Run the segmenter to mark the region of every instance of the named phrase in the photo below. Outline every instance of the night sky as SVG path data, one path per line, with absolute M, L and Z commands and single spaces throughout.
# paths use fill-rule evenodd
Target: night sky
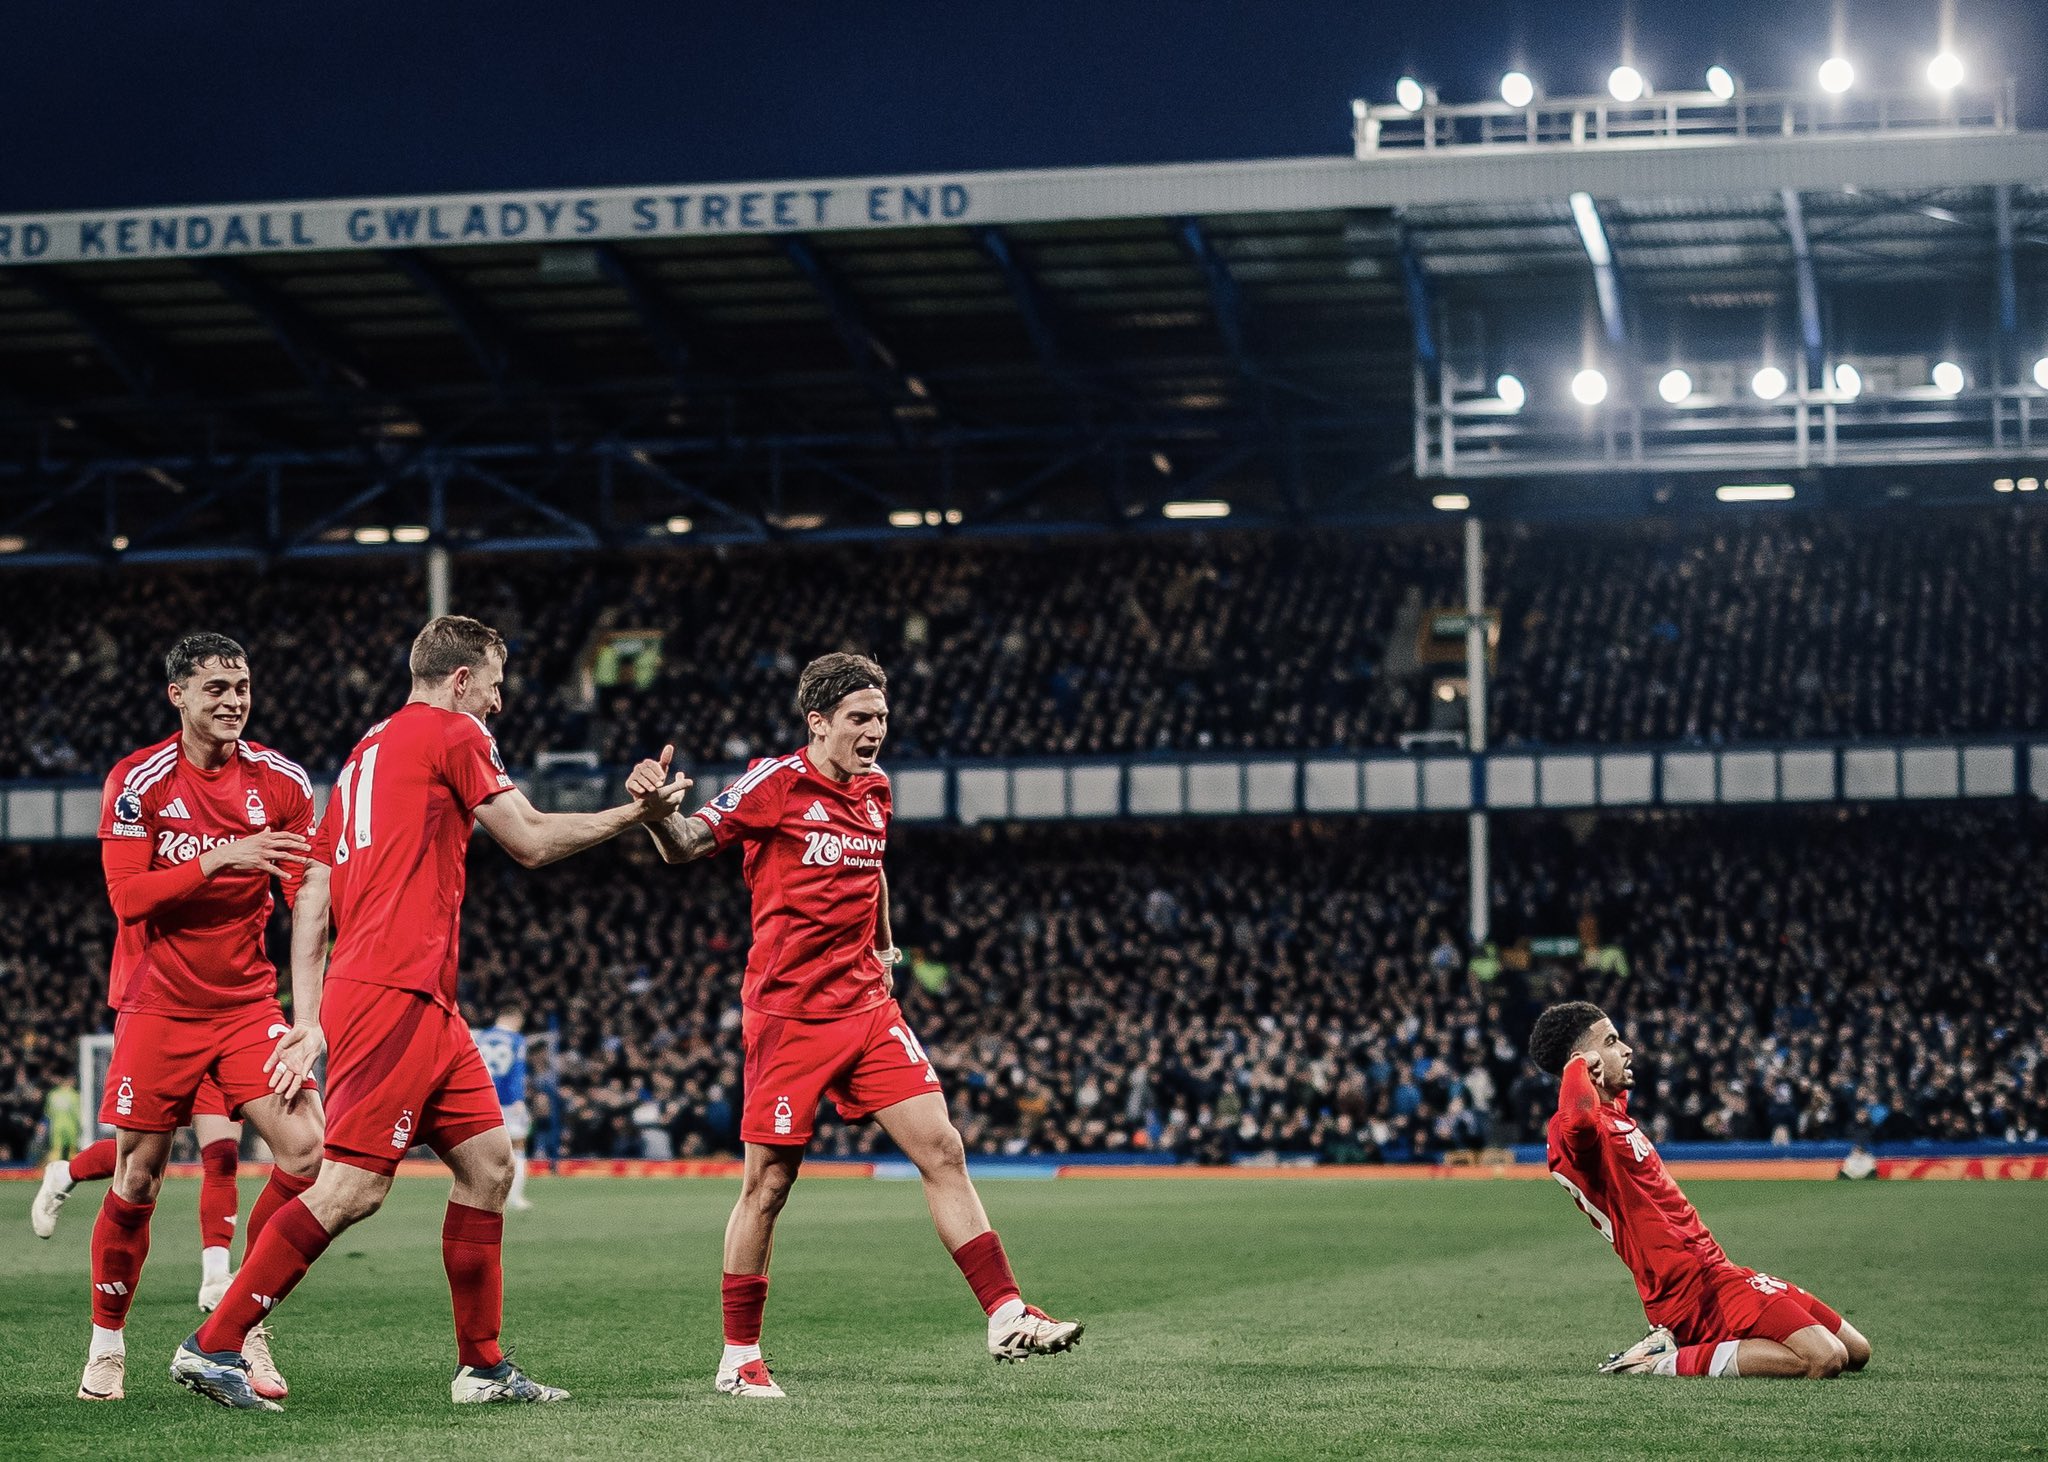
M 1553 95 L 1598 92 L 1621 50 L 1622 0 L 1428 0 L 1390 5 L 1306 0 L 1028 0 L 1018 5 L 801 1 L 718 6 L 621 0 L 536 4 L 528 0 L 361 0 L 344 8 L 212 0 L 21 0 L 0 10 L 0 213 L 361 195 L 696 182 L 1334 154 L 1347 152 L 1350 97 L 1387 98 L 1404 69 L 1437 85 L 1446 101 L 1491 97 L 1500 71 L 1519 62 Z M 1696 88 L 1707 64 L 1723 62 L 1754 87 L 1810 83 L 1838 9 L 1846 9 L 1847 50 L 1870 83 L 1918 83 L 1939 31 L 1939 0 L 1636 0 L 1636 61 L 1656 85 Z M 2048 120 L 2048 0 L 1959 0 L 1957 43 L 1976 76 L 2019 74 L 2023 113 L 2037 126 Z

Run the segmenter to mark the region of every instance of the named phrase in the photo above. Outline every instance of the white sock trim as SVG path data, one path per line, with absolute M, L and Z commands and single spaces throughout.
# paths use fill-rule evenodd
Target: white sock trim
M 125 1331 L 121 1329 L 106 1329 L 94 1323 L 89 1352 L 89 1359 L 108 1354 L 125 1355 Z
M 1653 1375 L 1674 1377 L 1678 1375 L 1677 1366 L 1678 1352 L 1674 1350 L 1658 1358 L 1652 1369 Z
M 762 1352 L 759 1344 L 737 1345 L 726 1343 L 723 1349 L 723 1355 L 720 1368 L 722 1372 L 734 1371 L 742 1365 L 762 1359 Z
M 1007 1325 L 1022 1317 L 1026 1307 L 1020 1297 L 1013 1297 L 1000 1305 L 988 1316 L 991 1327 Z
M 202 1249 L 202 1268 L 203 1280 L 207 1282 L 228 1277 L 230 1273 L 230 1250 L 224 1246 L 208 1246 Z
M 1738 1340 L 1727 1340 L 1716 1344 L 1707 1375 L 1717 1378 L 1735 1378 L 1740 1376 L 1737 1367 Z
M 59 1159 L 52 1162 L 49 1166 L 56 1174 L 61 1185 L 67 1190 L 74 1185 L 76 1181 L 72 1175 L 70 1161 L 66 1159 Z

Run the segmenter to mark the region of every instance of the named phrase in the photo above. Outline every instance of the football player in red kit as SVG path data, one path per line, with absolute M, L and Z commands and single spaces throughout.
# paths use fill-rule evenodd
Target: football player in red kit
M 111 1400 L 123 1396 L 125 1323 L 149 1246 L 149 1223 L 176 1129 L 191 1122 L 200 1088 L 210 1076 L 226 1102 L 226 1115 L 248 1119 L 271 1147 L 276 1166 L 248 1221 L 252 1243 L 286 1202 L 309 1186 L 319 1161 L 323 1113 L 314 1090 L 277 1091 L 265 1062 L 293 1029 L 277 999 L 277 971 L 263 948 L 275 876 L 291 900 L 302 886 L 313 811 L 310 781 L 289 759 L 242 737 L 253 706 L 248 656 L 239 643 L 218 634 L 194 634 L 179 641 L 165 657 L 169 699 L 181 715 L 178 734 L 124 757 L 106 780 L 100 829 L 105 877 L 118 925 L 108 1001 L 118 1014 L 100 1122 L 116 1129 L 114 1171 L 91 1238 L 93 1333 L 80 1399 Z M 259 1328 L 247 1349 L 248 1381 L 265 1397 L 286 1393 Z M 306 991 L 294 982 L 294 1012 L 301 1025 L 310 1019 Z
M 1825 1303 L 1790 1282 L 1732 1264 L 1667 1172 L 1655 1149 L 1627 1112 L 1627 1092 L 1633 1084 L 1632 1053 L 1604 1012 L 1588 1002 L 1566 1002 L 1543 1011 L 1531 1035 L 1531 1055 L 1541 1069 L 1562 1076 L 1558 1111 L 1548 1125 L 1548 1165 L 1553 1175 L 1631 1269 L 1652 1329 L 1645 1339 L 1600 1367 L 1602 1373 L 1650 1373 L 1669 1376 L 1829 1378 L 1867 1365 L 1871 1351 L 1866 1338 Z
M 198 1293 L 198 1308 L 211 1312 L 230 1282 L 230 1252 L 238 1208 L 237 1175 L 243 1124 L 228 1117 L 228 1102 L 211 1076 L 203 1077 L 194 1098 L 191 1126 L 200 1157 L 202 1171 L 198 1210 L 203 1275 Z M 78 1183 L 111 1179 L 115 1168 L 116 1140 L 110 1136 L 91 1143 L 70 1158 L 49 1162 L 30 1210 L 31 1230 L 45 1240 L 53 1235 L 60 1210 Z
M 893 948 L 883 863 L 891 810 L 889 781 L 875 763 L 887 730 L 886 676 L 873 661 L 843 652 L 816 659 L 801 674 L 796 705 L 810 732 L 807 749 L 758 762 L 698 813 L 649 826 L 666 862 L 689 862 L 741 843 L 752 902 L 753 939 L 743 984 L 744 1095 L 741 1134 L 746 1149 L 743 1188 L 725 1234 L 723 1293 L 725 1346 L 716 1388 L 738 1396 L 782 1398 L 759 1346 L 774 1225 L 800 1169 L 821 1097 L 830 1096 L 846 1121 L 872 1116 L 919 1170 L 935 1226 L 987 1314 L 987 1346 L 999 1360 L 1068 1351 L 1083 1333 L 1080 1323 L 1056 1321 L 1025 1302 L 967 1171 L 964 1146 L 951 1121 L 938 1076 L 891 994 Z M 643 799 L 667 782 L 672 748 L 635 768 L 626 789 Z
M 337 1234 L 380 1208 L 404 1153 L 419 1143 L 431 1146 L 455 1174 L 442 1234 L 459 1354 L 450 1396 L 458 1403 L 561 1401 L 568 1393 L 533 1382 L 501 1349 L 503 1214 L 515 1166 L 494 1084 L 457 1005 L 458 930 L 471 829 L 479 821 L 522 866 L 538 867 L 595 846 L 642 822 L 664 820 L 680 806 L 688 781 L 668 778 L 631 803 L 596 813 L 540 813 L 509 777 L 483 718 L 498 712 L 506 650 L 500 635 L 472 618 L 444 615 L 423 628 L 411 648 L 412 698 L 366 732 L 342 768 L 313 845 L 293 924 L 294 989 L 308 991 L 319 1021 L 273 1053 L 273 1076 L 287 1096 L 298 1089 L 328 1037 L 326 1162 L 310 1190 L 283 1207 L 245 1260 L 213 1316 L 177 1350 L 173 1378 L 208 1399 L 239 1409 L 276 1409 L 246 1385 L 245 1337 L 292 1289 Z M 335 935 L 331 959 L 326 946 L 331 912 Z

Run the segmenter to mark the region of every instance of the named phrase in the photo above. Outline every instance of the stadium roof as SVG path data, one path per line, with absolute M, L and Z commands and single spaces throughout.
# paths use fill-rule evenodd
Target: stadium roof
M 1501 505 L 1539 505 L 1584 471 L 1678 464 L 1637 411 L 1594 450 L 1580 415 L 1548 414 L 1547 381 L 1595 349 L 1633 403 L 1670 359 L 1754 360 L 1782 337 L 1787 367 L 1852 358 L 1911 397 L 1910 360 L 1960 353 L 1994 390 L 1903 408 L 1886 397 L 1884 432 L 1927 436 L 1927 462 L 1989 460 L 2024 451 L 2021 422 L 2043 321 L 2029 321 L 2048 220 L 2048 135 L 1998 125 L 1802 136 L 1615 139 L 1601 146 L 1493 145 L 1278 163 L 330 203 L 1 219 L 0 563 L 343 550 L 365 529 L 418 524 L 456 547 L 660 542 L 677 518 L 700 540 L 875 534 L 914 521 L 964 533 L 1154 524 L 1168 499 L 1227 499 L 1238 521 L 1337 521 L 1427 511 L 1431 476 L 1487 475 Z M 1721 457 L 1764 438 L 1758 461 L 1813 467 L 1861 460 L 1846 405 L 1796 463 L 1775 429 L 1709 412 L 1685 420 Z M 1490 383 L 1511 367 L 1530 377 L 1527 417 L 1504 420 Z M 1609 280 L 1588 256 L 1587 206 L 1610 247 Z M 1888 470 L 1915 455 L 1894 445 L 1878 453 Z

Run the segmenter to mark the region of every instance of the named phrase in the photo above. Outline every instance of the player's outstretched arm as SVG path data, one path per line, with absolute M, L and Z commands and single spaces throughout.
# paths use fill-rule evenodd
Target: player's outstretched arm
M 317 861 L 308 866 L 292 906 L 291 968 L 293 1025 L 279 1040 L 264 1065 L 273 1092 L 290 1104 L 304 1086 L 326 1045 L 319 1021 L 327 959 L 330 916 L 330 869 Z
M 666 818 L 646 823 L 648 830 L 664 862 L 670 864 L 686 863 L 709 856 L 718 849 L 712 828 L 700 818 L 685 816 L 679 808 Z M 669 779 L 675 747 L 671 744 L 664 747 L 658 758 L 645 759 L 637 764 L 627 779 L 626 791 L 637 799 L 645 798 Z
M 536 869 L 596 846 L 637 825 L 654 825 L 675 815 L 691 782 L 679 775 L 636 797 L 632 802 L 596 813 L 542 813 L 516 788 L 501 793 L 477 809 L 478 822 L 523 866 Z

